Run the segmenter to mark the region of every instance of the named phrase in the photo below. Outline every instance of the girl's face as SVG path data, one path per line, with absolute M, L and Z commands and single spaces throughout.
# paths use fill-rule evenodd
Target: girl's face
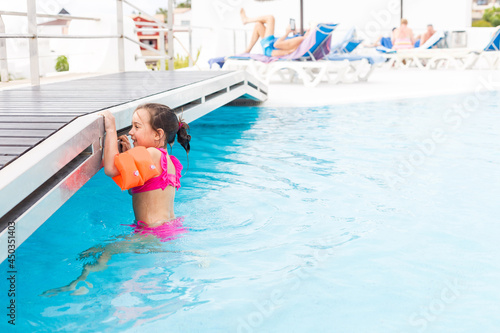
M 150 124 L 150 116 L 148 111 L 144 109 L 139 109 L 134 112 L 132 120 L 132 129 L 128 132 L 133 141 L 134 147 L 140 146 L 149 147 L 156 147 L 161 145 L 160 140 L 161 138 L 157 132 L 153 130 Z

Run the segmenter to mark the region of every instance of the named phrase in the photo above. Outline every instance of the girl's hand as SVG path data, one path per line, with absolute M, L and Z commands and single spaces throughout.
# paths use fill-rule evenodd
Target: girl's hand
M 127 151 L 131 149 L 131 144 L 127 136 L 125 135 L 121 135 L 123 136 L 118 137 L 119 142 L 120 140 L 121 151 L 122 153 Z
M 104 117 L 104 122 L 105 130 L 106 132 L 111 131 L 116 131 L 115 117 L 113 115 L 109 110 L 104 110 L 106 111 L 99 112 L 98 114 Z

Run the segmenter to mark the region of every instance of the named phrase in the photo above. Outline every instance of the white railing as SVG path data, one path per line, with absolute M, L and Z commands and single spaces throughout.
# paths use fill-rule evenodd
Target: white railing
M 126 39 L 158 54 L 156 58 L 161 60 L 162 64 L 161 68 L 165 69 L 164 62 L 167 58 L 169 62 L 169 70 L 174 70 L 173 21 L 173 0 L 168 0 L 168 24 L 161 22 L 141 9 L 126 0 L 116 0 L 117 16 L 117 35 L 48 35 L 38 34 L 37 29 L 37 17 L 46 18 L 52 18 L 68 20 L 86 20 L 101 21 L 97 18 L 54 14 L 40 14 L 36 13 L 36 0 L 27 0 L 27 12 L 0 11 L 0 76 L 1 82 L 6 82 L 9 80 L 8 71 L 6 39 L 13 38 L 24 38 L 29 39 L 30 77 L 32 85 L 40 85 L 40 79 L 38 38 L 90 39 L 107 38 L 116 38 L 118 45 L 118 68 L 119 72 L 125 71 L 124 50 L 124 40 Z M 148 45 L 137 41 L 124 35 L 123 8 L 123 3 L 127 4 L 153 20 L 161 28 L 157 29 L 160 34 L 160 45 L 159 50 L 152 48 Z M 28 34 L 6 34 L 2 15 L 15 16 L 27 16 L 28 20 Z M 167 33 L 168 43 L 168 55 L 163 51 L 165 50 L 164 39 L 165 33 Z

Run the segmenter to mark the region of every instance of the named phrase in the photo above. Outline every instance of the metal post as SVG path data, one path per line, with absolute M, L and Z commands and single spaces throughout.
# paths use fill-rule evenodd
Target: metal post
M 173 23 L 174 18 L 173 11 L 173 1 L 175 0 L 168 0 L 168 42 L 168 57 L 169 71 L 173 71 L 174 69 L 174 54 L 173 35 Z
M 300 23 L 301 21 L 300 26 L 300 34 L 303 35 L 304 33 L 304 26 L 303 21 L 304 23 L 303 14 L 303 0 L 300 0 Z
M 193 59 L 192 42 L 192 29 L 190 26 L 188 31 L 189 37 L 189 55 L 190 53 L 189 60 L 189 67 L 192 67 L 193 65 Z
M 236 31 L 234 30 L 232 30 L 233 34 L 233 54 L 237 54 L 236 41 Z
M 165 33 L 164 31 L 160 31 L 159 34 L 159 51 L 160 51 L 162 56 L 165 56 Z M 165 66 L 165 58 L 161 58 L 163 59 L 160 59 L 160 66 L 159 70 L 163 71 L 166 69 Z
M 8 82 L 9 79 L 8 74 L 7 51 L 6 44 L 6 39 L 2 38 L 0 38 L 0 76 L 1 82 Z M 1 14 L 0 17 L 0 33 L 5 33 L 5 27 Z
M 117 38 L 118 54 L 118 70 L 119 72 L 123 72 L 125 71 L 124 48 L 124 36 L 123 13 L 123 5 L 122 0 L 118 0 L 116 1 L 117 9 L 117 34 L 120 36 Z
M 27 6 L 28 28 L 28 33 L 34 35 L 34 37 L 29 39 L 30 65 L 31 85 L 35 86 L 40 85 L 39 59 L 38 54 L 38 43 L 37 32 L 36 9 L 36 0 L 27 0 Z

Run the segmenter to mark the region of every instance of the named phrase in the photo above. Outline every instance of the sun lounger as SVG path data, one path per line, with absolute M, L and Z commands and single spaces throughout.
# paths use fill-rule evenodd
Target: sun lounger
M 331 48 L 329 54 L 321 60 L 297 64 L 289 64 L 286 69 L 293 69 L 288 72 L 288 77 L 285 77 L 283 68 L 280 62 L 275 63 L 271 66 L 278 66 L 280 75 L 283 75 L 282 79 L 287 79 L 291 81 L 297 77 L 307 86 L 314 86 L 324 80 L 333 83 L 350 83 L 358 81 L 366 81 L 373 71 L 376 64 L 385 62 L 386 58 L 379 55 L 368 56 L 352 53 L 362 41 L 355 39 L 355 27 L 343 31 L 336 30 L 332 33 Z M 272 69 L 271 74 L 278 71 Z
M 386 51 L 382 48 L 377 48 L 377 51 L 388 54 L 388 61 L 387 63 L 389 67 L 399 68 L 400 67 L 407 68 L 413 66 L 420 68 L 426 68 L 426 65 L 431 58 L 436 54 L 432 49 L 447 36 L 447 33 L 443 31 L 436 31 L 425 43 L 418 47 L 413 49 L 409 49 L 397 50 L 396 52 L 392 52 Z
M 358 81 L 366 81 L 372 73 L 376 66 L 375 65 L 386 62 L 386 57 L 377 54 L 373 55 L 364 55 L 355 51 L 357 47 L 363 41 L 355 39 L 355 28 L 353 27 L 343 34 L 335 36 L 338 30 L 332 35 L 332 46 L 330 54 L 323 60 L 327 62 L 327 69 L 324 75 L 327 80 L 331 83 L 350 83 Z
M 318 61 L 322 59 L 330 53 L 330 40 L 332 31 L 336 28 L 336 24 L 318 24 L 313 32 L 311 32 L 294 52 L 286 56 L 280 57 L 270 57 L 260 54 L 253 54 L 247 53 L 234 56 L 228 57 L 224 65 L 224 69 L 244 69 L 268 83 L 273 75 L 278 74 L 282 80 L 292 80 L 297 77 L 301 79 L 305 85 L 314 85 L 317 76 L 321 74 L 322 68 L 327 66 Z
M 330 54 L 347 54 L 353 52 L 362 41 L 363 40 L 355 39 L 356 34 L 355 27 L 351 27 L 344 32 L 338 29 L 332 33 L 332 37 L 331 44 Z
M 427 56 L 429 59 L 425 67 L 430 69 L 443 68 L 452 68 L 465 70 L 474 68 L 483 60 L 482 64 L 486 64 L 486 69 L 500 69 L 500 53 L 499 49 L 500 39 L 500 28 L 495 31 L 495 32 L 485 47 L 480 50 L 476 50 L 468 48 L 455 48 L 431 50 Z
M 330 83 L 336 83 L 340 82 L 345 83 L 350 83 L 358 81 L 367 81 L 377 66 L 386 62 L 386 57 L 379 55 L 348 54 L 347 54 L 330 54 L 324 60 L 329 62 L 326 74 Z
M 487 69 L 500 69 L 500 28 L 497 29 L 484 49 L 480 51 L 471 51 L 472 57 L 469 57 L 468 61 L 464 61 L 460 66 L 464 69 L 472 69 L 477 64 L 479 60 L 484 59 L 487 65 Z
M 407 67 L 415 65 L 419 68 L 428 69 L 446 68 L 465 69 L 471 69 L 475 67 L 482 58 L 486 64 L 488 69 L 500 69 L 500 29 L 497 29 L 484 49 L 480 50 L 476 50 L 468 48 L 447 48 L 416 50 L 405 50 L 399 51 L 391 57 L 395 58 L 394 67 Z M 439 41 L 434 41 L 434 46 Z

